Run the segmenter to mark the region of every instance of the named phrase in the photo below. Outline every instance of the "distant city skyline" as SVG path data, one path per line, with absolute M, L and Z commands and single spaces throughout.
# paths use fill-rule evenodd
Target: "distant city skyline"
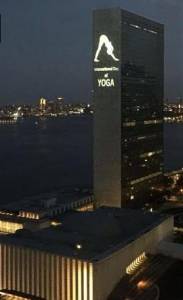
M 91 30 L 92 14 L 92 10 L 96 8 L 103 8 L 120 6 L 120 7 L 131 11 L 151 19 L 165 24 L 165 98 L 174 99 L 179 97 L 183 97 L 182 83 L 183 79 L 183 66 L 181 62 L 183 45 L 182 30 L 182 23 L 183 3 L 178 0 L 148 0 L 148 4 L 146 0 L 137 1 L 129 0 L 113 1 L 112 5 L 110 0 L 94 0 L 91 2 L 87 1 L 84 3 L 80 0 L 70 2 L 55 0 L 54 3 L 50 0 L 44 0 L 27 2 L 22 0 L 14 1 L 7 0 L 0 3 L 0 11 L 2 19 L 2 42 L 0 46 L 0 59 L 1 63 L 0 74 L 1 79 L 0 104 L 23 103 L 34 103 L 42 96 L 51 100 L 61 95 L 65 98 L 67 102 L 82 101 L 88 102 L 91 101 L 91 56 L 92 34 Z

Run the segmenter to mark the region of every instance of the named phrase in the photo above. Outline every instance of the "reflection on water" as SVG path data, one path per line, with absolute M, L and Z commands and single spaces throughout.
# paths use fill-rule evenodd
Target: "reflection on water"
M 0 171 L 1 193 L 0 202 L 14 200 L 26 195 L 42 192 L 52 191 L 63 186 L 91 186 L 92 178 L 91 179 L 92 159 L 92 118 L 89 116 L 83 117 L 73 117 L 69 118 L 45 120 L 36 124 L 34 120 L 27 120 L 18 125 L 0 126 L 1 147 L 0 148 Z
M 45 120 L 35 124 L 35 120 L 27 120 L 18 125 L 0 126 L 0 137 L 1 141 L 0 152 L 0 189 L 1 194 L 0 199 L 1 202 L 19 199 L 23 196 L 43 192 L 53 191 L 59 189 L 64 186 L 92 186 L 92 116 L 79 116 L 69 118 Z M 165 165 L 168 170 L 180 168 L 183 166 L 183 140 L 182 135 L 183 129 L 183 125 L 177 124 L 167 124 L 165 127 Z
M 170 170 L 181 169 L 183 166 L 183 124 L 176 124 L 172 123 L 174 124 L 166 124 L 165 127 L 165 168 L 166 170 Z

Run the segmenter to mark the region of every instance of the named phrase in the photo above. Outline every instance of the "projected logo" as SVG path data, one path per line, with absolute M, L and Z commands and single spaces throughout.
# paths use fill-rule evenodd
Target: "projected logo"
M 111 41 L 109 39 L 106 35 L 102 34 L 99 38 L 98 47 L 95 55 L 94 62 L 100 62 L 99 58 L 101 51 L 104 45 L 106 49 L 106 53 L 115 61 L 119 61 L 119 59 L 115 56 L 114 52 L 114 48 Z

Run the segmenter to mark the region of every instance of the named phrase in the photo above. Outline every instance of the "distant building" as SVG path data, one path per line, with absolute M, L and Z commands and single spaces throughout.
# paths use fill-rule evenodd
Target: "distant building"
M 95 10 L 93 18 L 93 78 L 94 100 L 94 193 L 97 206 L 105 205 L 118 207 L 135 204 L 147 199 L 151 192 L 151 188 L 158 183 L 162 175 L 163 169 L 163 115 L 164 63 L 164 29 L 163 25 L 120 9 L 107 9 L 105 10 Z
M 136 262 L 145 259 L 147 253 L 156 253 L 156 248 L 160 241 L 164 240 L 172 234 L 173 230 L 173 217 L 161 216 L 157 214 L 146 213 L 139 211 L 115 208 L 102 208 L 92 212 L 75 212 L 61 216 L 62 224 L 55 227 L 53 226 L 35 231 L 37 232 L 20 231 L 14 234 L 0 234 L 0 266 L 1 270 L 0 283 L 0 295 L 5 292 L 5 296 L 13 294 L 23 298 L 0 298 L 1 299 L 33 299 L 56 300 L 106 300 L 117 284 L 124 275 L 129 273 L 132 267 Z
M 47 104 L 47 100 L 44 98 L 40 98 L 39 103 L 39 108 L 42 113 L 44 113 L 46 109 Z
M 163 26 L 154 22 L 119 9 L 94 11 L 94 99 L 95 105 L 94 138 L 94 186 L 97 205 L 102 207 L 92 211 L 93 197 L 83 191 L 73 196 L 68 193 L 59 198 L 52 194 L 44 194 L 37 197 L 31 197 L 19 202 L 4 205 L 0 210 L 0 299 L 39 300 L 106 300 L 124 275 L 130 273 L 136 265 L 143 262 L 147 254 L 157 254 L 159 242 L 166 241 L 173 233 L 173 217 L 165 216 L 155 213 L 148 213 L 141 210 L 134 210 L 118 208 L 145 195 L 146 191 L 158 180 L 162 173 L 163 161 L 162 111 L 163 87 Z M 76 109 L 69 106 L 69 111 L 73 113 L 83 112 L 84 108 L 80 106 Z M 43 98 L 41 112 L 46 104 Z
M 57 198 L 55 194 L 48 193 L 26 198 L 21 201 L 18 201 L 4 205 L 0 209 L 0 233 L 14 233 L 18 230 L 22 229 L 26 229 L 32 231 L 36 231 L 41 229 L 60 224 L 55 218 L 60 215 L 73 210 L 82 211 L 88 211 L 93 210 L 93 198 L 91 194 L 83 193 L 70 193 L 64 194 Z

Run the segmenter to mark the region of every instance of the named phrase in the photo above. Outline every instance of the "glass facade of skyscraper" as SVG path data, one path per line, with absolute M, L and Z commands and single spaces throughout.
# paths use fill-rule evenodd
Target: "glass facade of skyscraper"
M 150 193 L 149 187 L 153 188 L 154 183 L 158 181 L 162 173 L 163 167 L 163 74 L 163 54 L 164 50 L 163 39 L 163 26 L 138 16 L 122 11 L 122 30 L 121 73 L 122 73 L 121 80 L 122 87 L 121 90 L 121 96 L 122 132 L 122 198 L 126 201 L 138 199 L 138 202 Z
M 94 129 L 94 188 L 97 205 L 123 206 L 137 202 L 145 202 L 154 186 L 158 182 L 162 175 L 163 169 L 163 103 L 164 69 L 164 30 L 163 25 L 120 9 L 112 9 L 108 10 L 98 10 L 94 12 L 94 104 L 95 108 Z

